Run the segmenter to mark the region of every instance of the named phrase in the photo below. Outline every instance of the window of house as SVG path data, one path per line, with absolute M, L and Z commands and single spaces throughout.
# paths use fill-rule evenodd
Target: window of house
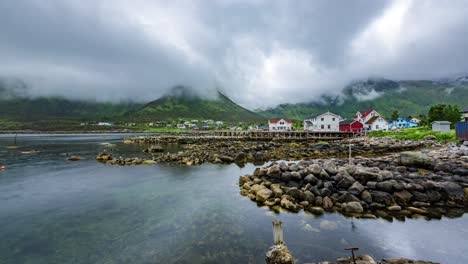
M 321 118 L 321 121 L 324 121 L 324 118 Z
M 321 129 L 324 129 L 324 125 L 321 125 Z
M 332 128 L 331 127 L 331 125 L 328 125 L 328 129 Z
M 332 118 L 332 121 L 335 121 L 335 118 Z
M 280 122 L 280 125 L 284 125 L 284 122 Z
M 376 129 L 379 129 L 379 125 L 376 125 Z

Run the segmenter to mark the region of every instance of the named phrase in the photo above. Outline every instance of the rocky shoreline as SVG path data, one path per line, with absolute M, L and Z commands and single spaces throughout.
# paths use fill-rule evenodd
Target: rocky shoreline
M 355 256 L 354 261 L 352 256 L 348 257 L 340 258 L 334 261 L 321 261 L 317 263 L 305 263 L 308 264 L 366 264 L 439 264 L 441 263 L 428 261 L 407 259 L 408 258 L 386 258 L 376 261 L 375 262 L 374 258 L 367 254 L 361 254 Z M 267 264 L 296 264 L 297 262 L 294 258 L 289 250 L 285 244 L 281 244 L 272 246 L 265 254 L 265 260 Z
M 351 143 L 352 155 L 372 156 L 431 147 L 439 147 L 443 144 L 430 140 L 401 140 L 390 138 L 357 138 L 341 140 L 303 142 L 261 141 L 254 141 L 209 137 L 196 137 L 160 135 L 162 136 L 144 136 L 129 138 L 123 141 L 128 144 L 141 144 L 144 152 L 154 154 L 150 157 L 120 158 L 109 163 L 121 165 L 142 164 L 141 160 L 151 160 L 155 162 L 173 162 L 188 165 L 196 165 L 206 163 L 234 163 L 239 164 L 252 163 L 261 164 L 267 161 L 284 160 L 295 160 L 334 157 L 346 157 Z M 173 153 L 161 151 L 161 145 L 174 144 L 182 147 L 181 151 Z
M 468 209 L 468 141 L 465 145 L 457 146 L 451 145 L 447 148 L 427 150 L 423 152 L 417 151 L 404 152 L 377 158 L 354 157 L 350 164 L 348 159 L 314 159 L 288 163 L 283 161 L 270 163 L 267 167 L 258 168 L 250 175 L 244 175 L 239 178 L 240 194 L 248 197 L 259 204 L 268 206 L 274 210 L 284 209 L 295 212 L 303 210 L 319 215 L 325 211 L 337 212 L 354 217 L 396 219 L 403 220 L 407 217 L 441 218 L 443 216 L 454 217 L 461 216 Z

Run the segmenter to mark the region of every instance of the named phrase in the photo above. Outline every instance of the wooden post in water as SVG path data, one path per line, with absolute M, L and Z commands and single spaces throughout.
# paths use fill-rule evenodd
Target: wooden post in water
M 351 141 L 349 144 L 349 165 L 351 165 L 351 155 L 352 157 L 351 150 Z
M 273 226 L 273 233 L 274 245 L 279 245 L 283 244 L 283 237 L 282 226 L 282 222 L 278 220 L 276 220 L 272 222 Z

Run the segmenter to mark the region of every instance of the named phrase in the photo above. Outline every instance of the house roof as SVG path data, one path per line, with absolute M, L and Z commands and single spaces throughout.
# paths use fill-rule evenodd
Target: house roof
M 466 107 L 460 112 L 463 113 L 468 113 L 468 107 Z
M 367 110 L 359 111 L 359 112 L 364 119 L 367 115 L 368 115 L 373 111 L 374 111 L 373 109 L 369 109 Z
M 438 123 L 437 124 L 449 125 L 452 123 L 448 121 L 434 121 L 430 124 Z
M 366 123 L 367 125 L 368 123 L 368 125 L 373 123 L 381 116 L 373 116 L 373 117 L 369 119 Z
M 350 125 L 356 122 L 361 123 L 360 121 L 356 120 L 345 120 L 343 121 L 342 121 L 338 124 L 341 125 Z
M 280 121 L 281 120 L 287 121 L 286 122 L 291 124 L 292 123 L 293 123 L 292 119 L 282 118 L 276 118 L 274 119 L 269 119 L 268 122 L 271 123 L 276 123 Z
M 339 125 L 349 125 L 353 123 L 354 122 L 356 121 L 354 120 L 346 120 L 339 122 Z
M 332 113 L 328 111 L 329 112 L 327 112 L 320 114 L 313 115 L 308 118 L 309 119 L 313 119 L 326 114 L 332 115 L 338 117 L 340 120 L 342 117 L 336 114 Z
M 303 121 L 307 124 L 314 124 L 309 120 L 308 120 Z

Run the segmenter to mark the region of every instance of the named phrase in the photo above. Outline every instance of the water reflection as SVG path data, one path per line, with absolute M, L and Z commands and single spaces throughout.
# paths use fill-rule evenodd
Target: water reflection
M 277 219 L 283 221 L 285 242 L 300 262 L 311 262 L 338 258 L 350 254 L 342 249 L 349 246 L 361 247 L 361 252 L 370 253 L 377 257 L 400 256 L 440 261 L 444 263 L 468 263 L 468 258 L 462 254 L 468 242 L 467 217 L 429 221 L 408 218 L 405 222 L 347 218 L 337 214 L 327 214 L 316 216 L 302 212 L 293 214 L 283 212 L 275 213 L 264 207 L 260 208 L 248 198 L 238 195 L 237 176 L 253 172 L 255 166 L 249 163 L 244 167 L 207 164 L 201 166 L 185 167 L 170 164 L 131 166 L 115 166 L 100 164 L 93 160 L 96 153 L 107 146 L 100 143 L 107 142 L 116 145 L 114 151 L 119 155 L 129 156 L 133 153 L 141 155 L 141 148 L 120 143 L 120 137 L 79 136 L 56 139 L 55 137 L 37 138 L 19 138 L 19 149 L 6 149 L 10 142 L 0 138 L 0 160 L 8 165 L 6 171 L 0 172 L 0 263 L 263 263 L 263 255 L 272 242 L 271 221 Z M 62 154 L 67 152 L 75 153 L 88 159 L 76 162 L 67 161 Z M 23 149 L 38 149 L 40 153 L 27 155 L 17 153 Z

